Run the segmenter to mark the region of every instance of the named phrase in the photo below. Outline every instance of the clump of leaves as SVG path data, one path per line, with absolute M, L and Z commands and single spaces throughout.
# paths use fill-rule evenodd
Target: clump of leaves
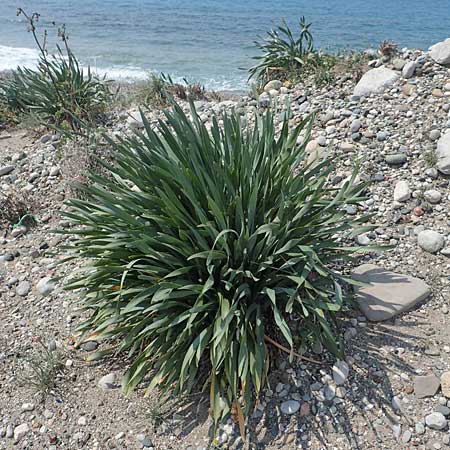
M 88 199 L 69 201 L 70 212 L 66 213 L 76 228 L 67 251 L 72 258 L 83 258 L 81 269 L 67 288 L 84 290 L 82 305 L 91 316 L 80 327 L 82 338 L 92 332 L 110 343 L 110 349 L 92 357 L 102 357 L 106 354 L 126 352 L 133 361 L 123 380 L 124 392 L 129 392 L 149 376 L 148 392 L 156 387 L 176 393 L 189 392 L 198 384 L 200 368 L 206 365 L 212 412 L 215 421 L 233 414 L 242 423 L 264 383 L 269 366 L 267 345 L 277 342 L 293 351 L 295 340 L 288 323 L 291 317 L 299 321 L 300 336 L 296 335 L 303 345 L 321 341 L 335 354 L 341 353 L 333 332 L 336 313 L 348 305 L 342 287 L 347 280 L 339 271 L 339 265 L 363 248 L 353 246 L 353 236 L 368 230 L 360 225 L 365 219 L 345 216 L 345 205 L 361 203 L 363 186 L 355 183 L 356 173 L 339 188 L 331 186 L 328 180 L 333 169 L 331 161 L 308 165 L 305 150 L 313 120 L 303 121 L 292 131 L 286 114 L 278 136 L 274 110 L 254 117 L 254 126 L 244 126 L 237 112 L 214 119 L 209 132 L 191 103 L 190 118 L 176 103 L 155 131 L 143 116 L 145 132 L 110 143 L 116 148 L 116 163 L 110 169 L 112 178 L 93 177 L 94 185 L 83 188 Z M 306 136 L 299 146 L 297 140 L 302 132 Z
M 93 123 L 99 120 L 105 112 L 111 98 L 111 94 L 108 83 L 103 79 L 99 78 L 88 69 L 83 69 L 68 44 L 68 37 L 64 24 L 58 31 L 58 35 L 64 44 L 63 48 L 57 45 L 57 54 L 49 56 L 47 46 L 47 33 L 45 29 L 43 41 L 39 39 L 36 28 L 40 17 L 37 13 L 30 15 L 20 8 L 17 14 L 25 17 L 28 24 L 28 30 L 32 33 L 40 54 L 38 65 L 36 70 L 20 67 L 7 79 L 0 82 L 0 101 L 7 105 L 9 110 L 21 113 L 34 113 L 46 124 L 64 125 L 72 130 L 79 130 L 83 122 Z
M 33 224 L 35 220 L 32 214 L 37 208 L 36 200 L 29 194 L 15 190 L 11 190 L 0 193 L 0 225 L 7 226 L 20 224 L 20 225 L 24 224 L 28 226 Z
M 0 100 L 0 130 L 1 130 L 8 127 L 8 126 L 13 125 L 18 123 L 18 117 L 16 113 L 4 102 Z
M 298 74 L 306 63 L 306 59 L 314 52 L 313 37 L 310 31 L 311 24 L 306 22 L 305 17 L 301 17 L 299 25 L 299 35 L 295 36 L 285 21 L 283 20 L 281 25 L 269 31 L 265 40 L 255 41 L 255 45 L 261 54 L 254 57 L 258 64 L 249 69 L 249 78 L 255 78 L 259 80 L 267 81 L 273 78 L 289 79 L 289 75 Z
M 186 78 L 182 79 L 184 84 L 174 82 L 170 75 L 162 73 L 158 75 L 151 72 L 147 81 L 139 87 L 137 97 L 138 103 L 158 108 L 166 107 L 171 103 L 172 99 L 183 100 L 206 100 L 208 97 L 205 87 L 198 83 L 190 83 Z
M 433 168 L 437 166 L 438 160 L 438 156 L 435 150 L 436 149 L 431 148 L 424 153 L 424 159 L 426 163 L 429 168 Z
M 398 49 L 398 44 L 392 41 L 386 40 L 385 40 L 380 43 L 379 50 L 379 52 L 381 56 L 389 58 L 393 58 L 396 54 Z
M 62 371 L 64 367 L 64 352 L 60 349 L 50 349 L 42 339 L 38 339 L 37 344 L 31 353 L 25 357 L 21 363 L 18 378 L 19 382 L 23 385 L 32 387 L 37 392 L 44 394 L 48 393 L 56 386 L 56 378 Z

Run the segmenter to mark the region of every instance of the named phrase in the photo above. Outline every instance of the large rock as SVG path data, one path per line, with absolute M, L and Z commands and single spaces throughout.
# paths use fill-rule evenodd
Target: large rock
M 358 282 L 368 283 L 368 285 L 363 287 L 355 286 L 355 291 L 356 299 L 360 308 L 367 318 L 372 321 L 381 321 L 389 319 L 396 315 L 413 308 L 416 304 L 428 297 L 430 293 L 430 289 L 424 281 L 410 276 L 394 273 L 372 264 L 364 264 L 355 269 L 352 273 L 352 278 Z
M 444 174 L 450 175 L 450 132 L 447 132 L 440 138 L 437 144 L 437 149 L 436 154 L 438 158 L 437 169 Z
M 439 64 L 447 66 L 450 65 L 450 38 L 448 38 L 441 42 L 435 44 L 429 48 L 429 54 L 432 59 Z
M 368 96 L 371 94 L 378 94 L 384 92 L 388 87 L 392 86 L 395 82 L 400 76 L 399 73 L 387 68 L 383 67 L 372 69 L 365 73 L 356 86 L 354 90 L 354 95 L 361 96 Z

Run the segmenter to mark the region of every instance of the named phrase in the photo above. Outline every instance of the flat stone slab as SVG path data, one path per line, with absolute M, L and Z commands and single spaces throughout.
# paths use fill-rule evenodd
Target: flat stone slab
M 357 281 L 369 284 L 363 287 L 357 286 L 354 287 L 356 300 L 361 310 L 368 320 L 377 322 L 387 320 L 401 313 L 411 309 L 418 303 L 424 300 L 430 295 L 431 291 L 427 284 L 422 280 L 410 276 L 394 273 L 372 264 L 365 264 L 356 268 L 352 273 L 352 278 Z
M 426 376 L 420 376 L 414 377 L 413 381 L 414 387 L 414 392 L 417 398 L 421 398 L 432 397 L 438 392 L 440 385 L 440 380 L 434 375 L 428 375 Z

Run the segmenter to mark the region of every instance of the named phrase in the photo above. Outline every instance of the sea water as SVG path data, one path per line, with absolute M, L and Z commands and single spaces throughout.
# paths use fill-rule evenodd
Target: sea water
M 41 14 L 40 25 L 49 29 L 50 39 L 56 35 L 56 28 L 51 22 L 66 23 L 72 49 L 85 65 L 89 65 L 113 79 L 144 79 L 150 71 L 168 73 L 175 79 L 186 78 L 190 81 L 197 81 L 213 89 L 241 89 L 245 87 L 248 69 L 253 63 L 252 58 L 255 54 L 254 40 L 285 18 L 295 31 L 299 18 L 304 14 L 311 23 L 316 47 L 332 50 L 374 48 L 384 39 L 394 40 L 402 47 L 426 49 L 434 43 L 450 36 L 450 0 L 183 0 L 0 0 L 0 71 L 14 68 L 19 65 L 32 66 L 36 63 L 37 54 L 31 34 L 27 32 L 24 17 L 16 17 L 16 7 L 23 7 L 28 13 L 37 12 Z

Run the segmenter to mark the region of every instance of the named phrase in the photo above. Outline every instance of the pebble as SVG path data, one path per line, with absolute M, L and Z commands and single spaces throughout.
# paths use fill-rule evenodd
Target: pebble
M 14 428 L 14 438 L 15 442 L 17 442 L 28 433 L 30 429 L 27 423 L 22 423 Z
M 411 198 L 411 190 L 407 181 L 405 180 L 401 180 L 396 183 L 394 190 L 394 201 L 399 202 L 405 202 Z
M 106 390 L 114 389 L 116 386 L 116 377 L 115 373 L 109 373 L 101 378 L 98 382 L 98 385 L 101 389 Z
M 447 398 L 450 399 L 450 370 L 446 372 L 442 373 L 440 381 L 441 385 L 442 394 Z
M 442 198 L 442 196 L 440 192 L 436 190 L 428 190 L 424 192 L 424 197 L 426 201 L 432 204 L 436 204 L 440 202 Z
M 399 165 L 405 163 L 407 159 L 407 157 L 405 154 L 401 153 L 397 153 L 395 154 L 391 154 L 386 156 L 385 159 L 386 163 L 390 165 Z
M 403 434 L 401 439 L 404 444 L 406 444 L 411 440 L 412 436 L 412 434 L 410 430 L 406 430 Z
M 5 166 L 0 166 L 0 176 L 8 175 L 9 174 L 15 169 L 15 165 L 7 165 Z
M 21 281 L 16 288 L 16 292 L 19 296 L 23 297 L 27 296 L 31 289 L 31 284 L 27 281 Z
M 23 410 L 21 411 L 29 412 L 33 411 L 35 407 L 33 403 L 23 403 L 21 409 Z
M 295 400 L 287 400 L 289 401 L 282 402 L 280 406 L 280 408 L 283 414 L 287 415 L 291 415 L 296 413 L 300 408 L 300 402 Z
M 426 416 L 425 418 L 425 422 L 428 427 L 435 430 L 443 430 L 447 425 L 447 420 L 446 420 L 444 415 L 438 412 L 432 412 L 432 413 Z
M 417 422 L 415 426 L 415 432 L 419 435 L 423 435 L 425 432 L 426 431 L 424 423 L 420 422 Z
M 333 377 L 334 382 L 339 386 L 344 384 L 348 377 L 349 373 L 349 367 L 348 365 L 345 361 L 339 360 L 333 365 L 332 371 Z
M 439 251 L 443 248 L 445 244 L 445 240 L 444 236 L 437 232 L 433 230 L 424 230 L 419 233 L 417 239 L 418 237 L 418 245 L 424 250 L 430 253 L 435 253 Z
M 441 136 L 441 132 L 439 130 L 433 129 L 435 130 L 431 130 L 430 135 L 430 139 L 433 141 L 437 141 Z
M 36 288 L 39 293 L 43 296 L 47 296 L 48 295 L 54 291 L 57 285 L 53 282 L 51 277 L 44 277 L 37 283 Z
M 433 397 L 438 391 L 440 386 L 440 379 L 433 375 L 428 375 L 424 376 L 417 376 L 413 378 L 414 386 L 414 391 L 415 395 L 419 398 Z

